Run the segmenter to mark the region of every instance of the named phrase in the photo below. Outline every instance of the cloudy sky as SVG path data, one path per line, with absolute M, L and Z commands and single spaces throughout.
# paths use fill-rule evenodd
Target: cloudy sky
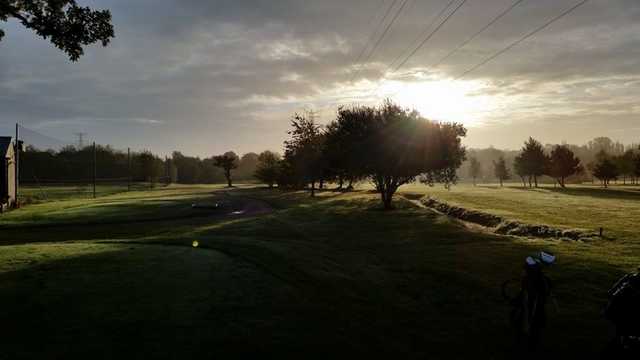
M 462 122 L 470 128 L 466 144 L 473 147 L 517 148 L 529 134 L 546 143 L 559 142 L 582 143 L 596 136 L 608 136 L 628 143 L 640 141 L 640 2 L 636 0 L 591 0 L 571 14 L 486 65 L 460 78 L 462 73 L 580 1 L 576 0 L 525 0 L 485 32 L 443 62 L 439 61 L 516 0 L 469 0 L 398 70 L 396 65 L 441 22 L 436 16 L 451 0 L 341 0 L 78 0 L 78 4 L 111 10 L 117 38 L 107 48 L 93 47 L 75 64 L 62 53 L 15 22 L 0 23 L 7 35 L 0 44 L 0 133 L 8 133 L 16 123 L 61 141 L 73 141 L 75 132 L 88 132 L 88 139 L 122 148 L 147 149 L 163 154 L 176 150 L 205 157 L 231 149 L 241 153 L 266 149 L 280 150 L 292 113 L 306 109 L 317 110 L 321 122 L 330 121 L 339 105 L 376 103 L 387 96 L 436 120 Z M 396 20 L 380 41 L 380 35 L 397 13 Z M 393 2 L 385 23 L 379 22 Z M 372 43 L 379 43 L 372 53 Z

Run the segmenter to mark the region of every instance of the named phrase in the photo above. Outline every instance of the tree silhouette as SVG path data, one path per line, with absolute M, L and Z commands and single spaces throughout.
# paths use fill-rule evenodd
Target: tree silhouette
M 213 158 L 214 162 L 214 166 L 222 168 L 229 187 L 232 187 L 232 177 L 231 171 L 237 168 L 239 163 L 239 158 L 237 154 L 233 151 L 229 151 L 222 155 L 214 156 Z
M 529 185 L 531 188 L 533 182 L 537 188 L 538 186 L 538 177 L 543 175 L 547 172 L 549 159 L 544 152 L 544 148 L 541 143 L 530 137 L 521 150 L 521 154 L 516 157 L 515 164 L 516 168 L 528 177 Z
M 549 162 L 548 171 L 548 175 L 554 178 L 562 188 L 566 188 L 566 179 L 571 176 L 581 173 L 583 169 L 581 162 L 567 146 L 559 145 L 552 150 Z
M 470 160 L 470 174 L 473 180 L 473 185 L 476 186 L 476 183 L 477 179 L 481 174 L 481 165 L 477 158 L 475 157 L 471 157 Z
M 315 196 L 316 184 L 321 178 L 324 170 L 320 163 L 322 159 L 322 153 L 324 137 L 322 132 L 320 126 L 315 123 L 315 114 L 309 111 L 304 114 L 294 114 L 291 124 L 293 129 L 288 132 L 292 139 L 285 141 L 285 148 L 284 161 L 282 169 L 281 178 L 282 185 L 297 187 L 305 186 L 307 184 L 311 184 L 311 196 Z
M 351 189 L 354 183 L 367 177 L 366 170 L 361 166 L 360 162 L 362 157 L 367 155 L 367 150 L 365 147 L 368 135 L 367 128 L 370 124 L 371 119 L 375 118 L 375 108 L 369 107 L 359 107 L 347 108 L 339 107 L 337 118 L 328 125 L 325 134 L 325 144 L 323 152 L 328 159 L 328 164 L 330 171 L 334 173 L 335 177 L 338 182 L 338 188 L 342 189 L 345 181 L 348 182 L 347 189 Z
M 271 188 L 272 188 L 278 179 L 280 172 L 280 155 L 274 152 L 270 151 L 265 151 L 258 155 L 258 163 L 255 175 L 256 178 L 265 183 Z
M 511 175 L 505 161 L 504 157 L 500 157 L 498 161 L 494 161 L 494 173 L 496 177 L 499 180 L 501 188 L 503 186 L 503 182 L 511 178 Z
M 10 18 L 15 18 L 24 26 L 35 31 L 38 36 L 48 40 L 68 55 L 71 61 L 77 61 L 84 53 L 83 47 L 98 42 L 106 47 L 114 36 L 114 31 L 111 22 L 111 13 L 107 10 L 92 10 L 88 7 L 78 6 L 75 0 L 1 0 L 0 5 L 0 21 L 6 21 Z M 0 41 L 3 37 L 5 32 L 0 29 Z
M 636 159 L 636 155 L 634 149 L 629 149 L 621 155 L 614 158 L 614 161 L 618 169 L 619 174 L 623 177 L 623 184 L 626 184 L 628 178 L 633 178 L 635 175 Z
M 593 167 L 593 175 L 600 180 L 605 188 L 608 187 L 611 180 L 616 180 L 619 174 L 616 164 L 612 160 L 610 156 L 606 152 L 602 151 L 597 156 L 598 160 Z
M 358 132 L 353 138 L 354 146 L 358 148 L 358 155 L 354 164 L 357 173 L 366 174 L 374 184 L 380 196 L 384 209 L 391 209 L 393 196 L 400 186 L 414 181 L 418 176 L 423 175 L 423 181 L 431 185 L 436 181 L 448 183 L 455 181 L 455 171 L 461 164 L 465 157 L 465 150 L 461 143 L 461 137 L 466 136 L 466 130 L 463 126 L 453 123 L 438 123 L 424 119 L 415 111 L 405 110 L 387 100 L 380 108 L 358 107 L 351 110 L 359 116 L 354 116 L 353 120 L 361 123 L 354 127 Z

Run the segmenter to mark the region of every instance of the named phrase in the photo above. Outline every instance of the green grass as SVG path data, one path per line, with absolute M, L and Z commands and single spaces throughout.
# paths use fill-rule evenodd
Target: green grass
M 562 228 L 577 228 L 597 232 L 600 227 L 604 228 L 606 237 L 617 242 L 625 242 L 635 245 L 640 245 L 640 223 L 636 220 L 640 218 L 640 187 L 628 186 L 617 186 L 607 189 L 594 186 L 580 185 L 570 185 L 565 189 L 548 186 L 532 189 L 513 184 L 503 187 L 495 185 L 460 185 L 452 187 L 450 191 L 438 186 L 432 188 L 417 184 L 402 188 L 404 192 L 424 194 L 437 198 L 451 204 L 471 209 L 479 210 L 499 215 L 508 218 L 534 224 L 547 224 Z
M 29 184 L 20 186 L 20 196 L 21 202 L 29 204 L 63 200 L 84 199 L 88 199 L 93 198 L 93 187 L 91 184 L 65 185 L 47 185 L 41 186 Z M 96 196 L 99 197 L 111 195 L 119 193 L 126 192 L 130 189 L 134 191 L 147 190 L 151 187 L 149 183 L 132 183 L 129 189 L 126 183 L 121 183 L 117 184 L 96 184 Z M 161 188 L 165 185 L 157 184 L 154 188 Z
M 0 339 L 0 347 L 8 358 L 81 358 L 204 358 L 271 354 L 307 358 L 359 356 L 406 358 L 478 358 L 511 359 L 516 357 L 506 319 L 509 310 L 500 297 L 501 281 L 519 276 L 524 257 L 542 248 L 558 253 L 559 264 L 548 271 L 555 284 L 560 313 L 551 308 L 543 351 L 548 357 L 595 358 L 610 336 L 610 328 L 599 312 L 606 299 L 606 290 L 617 277 L 637 266 L 639 258 L 631 240 L 582 243 L 522 239 L 472 232 L 454 221 L 398 200 L 398 209 L 392 212 L 381 211 L 375 194 L 322 192 L 315 200 L 302 193 L 243 187 L 227 193 L 215 186 L 173 187 L 164 190 L 113 195 L 94 200 L 70 200 L 34 205 L 0 216 L 0 269 L 0 306 L 11 311 L 0 312 L 0 322 L 13 330 Z M 193 216 L 190 203 L 231 199 L 238 204 L 255 198 L 267 202 L 276 210 L 268 215 L 253 217 Z M 477 190 L 458 188 L 446 193 L 436 189 L 409 187 L 406 192 L 431 192 L 443 196 Z M 487 196 L 482 202 L 502 202 L 504 198 Z M 538 201 L 534 192 L 527 193 L 530 201 Z M 197 249 L 190 246 L 195 239 L 201 244 Z

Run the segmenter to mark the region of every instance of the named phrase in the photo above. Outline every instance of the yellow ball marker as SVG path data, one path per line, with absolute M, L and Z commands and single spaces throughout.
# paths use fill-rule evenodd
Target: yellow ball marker
M 196 248 L 199 246 L 199 242 L 196 240 L 195 239 L 192 243 L 192 245 L 195 249 Z

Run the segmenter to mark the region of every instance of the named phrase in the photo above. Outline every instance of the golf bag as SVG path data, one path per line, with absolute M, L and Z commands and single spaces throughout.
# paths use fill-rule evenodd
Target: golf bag
M 608 292 L 608 302 L 604 310 L 604 316 L 616 326 L 616 338 L 610 343 L 605 352 L 605 357 L 613 359 L 640 359 L 640 273 L 634 273 L 623 276 Z

